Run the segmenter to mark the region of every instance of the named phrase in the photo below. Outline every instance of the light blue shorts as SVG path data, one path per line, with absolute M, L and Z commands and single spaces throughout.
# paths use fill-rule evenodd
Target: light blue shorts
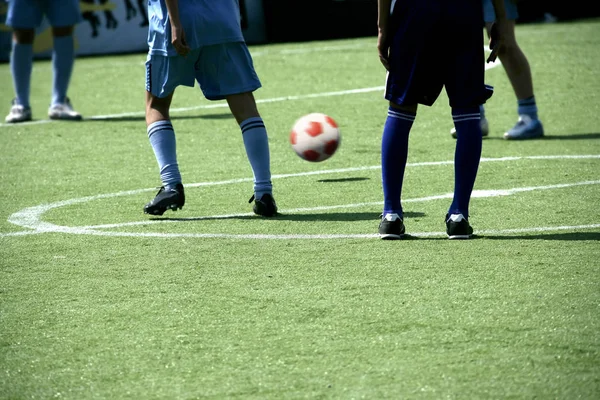
M 496 19 L 495 11 L 493 5 L 492 0 L 483 0 L 484 17 L 484 21 L 487 23 L 494 22 Z M 517 6 L 515 1 L 509 0 L 504 0 L 507 17 L 507 19 L 512 20 L 518 20 L 518 11 Z
M 52 27 L 64 27 L 73 26 L 82 21 L 82 18 L 79 6 L 79 0 L 8 0 L 8 8 L 6 22 L 7 25 L 13 28 L 30 29 L 34 29 L 41 25 L 44 15 Z
M 261 87 L 261 83 L 255 71 L 252 59 L 245 42 L 235 42 L 222 44 L 205 46 L 191 51 L 186 57 L 180 56 L 170 57 L 166 56 L 149 54 L 146 63 L 146 90 L 156 97 L 162 98 L 168 96 L 180 85 L 193 87 L 196 80 L 206 99 L 211 100 L 221 100 L 230 95 L 251 92 Z

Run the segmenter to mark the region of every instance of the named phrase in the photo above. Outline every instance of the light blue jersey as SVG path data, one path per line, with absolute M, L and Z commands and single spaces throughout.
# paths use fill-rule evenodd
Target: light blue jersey
M 178 0 L 178 6 L 180 19 L 188 46 L 192 49 L 198 49 L 203 46 L 236 42 L 244 42 L 241 26 L 241 18 L 238 0 Z M 148 0 L 148 9 L 149 27 L 148 36 L 149 54 L 154 55 L 173 56 L 178 55 L 171 43 L 171 27 L 168 16 L 165 0 Z

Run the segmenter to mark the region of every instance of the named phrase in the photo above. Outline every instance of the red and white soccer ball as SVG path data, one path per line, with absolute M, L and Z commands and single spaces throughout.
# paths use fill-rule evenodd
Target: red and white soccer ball
M 335 153 L 339 146 L 341 140 L 340 131 L 336 122 L 328 115 L 321 113 L 310 113 L 298 119 L 293 126 L 290 136 L 290 142 L 293 149 L 302 159 L 312 162 L 320 162 L 329 158 Z

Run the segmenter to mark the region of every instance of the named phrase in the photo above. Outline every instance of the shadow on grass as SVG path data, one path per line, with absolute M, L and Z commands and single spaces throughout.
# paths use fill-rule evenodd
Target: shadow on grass
M 600 232 L 572 232 L 570 233 L 563 233 L 527 235 L 511 235 L 501 236 L 500 234 L 492 235 L 475 234 L 469 239 L 456 239 L 450 241 L 456 242 L 478 240 L 484 239 L 489 240 L 549 240 L 572 241 L 600 241 Z M 447 241 L 449 240 L 446 236 L 414 236 L 407 232 L 401 240 L 404 241 L 408 240 Z
M 546 135 L 540 138 L 532 139 L 527 139 L 527 141 L 542 140 L 544 141 L 549 140 L 583 140 L 596 139 L 600 139 L 600 133 L 587 133 L 564 135 Z M 505 140 L 502 135 L 498 136 L 490 136 L 483 138 L 486 140 Z M 517 140 L 509 140 L 512 141 L 519 141 Z
M 276 216 L 264 219 L 283 221 L 312 222 L 317 221 L 323 222 L 326 221 L 348 222 L 359 221 L 366 221 L 370 220 L 377 224 L 379 220 L 379 214 L 373 213 L 338 213 L 308 214 L 295 213 L 293 214 L 279 214 Z M 223 216 L 191 217 L 187 218 L 172 218 L 168 217 L 152 218 L 150 220 L 163 220 L 189 222 L 197 221 L 230 219 L 241 220 L 254 220 L 264 218 L 257 215 L 225 215 Z M 405 218 L 411 218 L 424 217 L 426 214 L 419 212 L 404 212 Z
M 572 241 L 600 241 L 600 232 L 570 232 L 568 233 L 550 233 L 544 234 L 522 235 L 523 234 L 515 235 L 511 235 L 509 234 L 504 236 L 500 235 L 482 235 L 481 238 L 492 240 L 549 240 Z
M 138 121 L 145 121 L 145 115 L 127 115 L 125 116 L 113 116 L 84 118 L 83 122 L 84 121 L 95 122 L 115 122 Z M 171 115 L 171 120 L 203 119 L 211 119 L 215 120 L 220 119 L 232 119 L 233 115 L 230 113 L 223 113 L 221 114 L 210 114 L 188 115 L 183 115 L 179 116 L 175 115 Z
M 327 183 L 348 182 L 352 182 L 369 180 L 371 178 L 363 177 L 351 177 L 347 178 L 341 178 L 323 179 L 317 180 L 317 182 L 322 183 Z

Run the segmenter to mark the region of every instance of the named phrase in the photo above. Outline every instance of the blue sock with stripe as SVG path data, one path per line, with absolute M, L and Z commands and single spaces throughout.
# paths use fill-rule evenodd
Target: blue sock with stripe
M 531 119 L 536 120 L 538 119 L 538 110 L 535 98 L 535 95 L 525 99 L 519 99 L 517 102 L 518 106 L 517 110 L 519 115 L 528 115 Z
M 17 102 L 24 107 L 30 107 L 30 84 L 33 61 L 33 44 L 20 44 L 14 41 L 12 42 L 12 53 L 10 57 L 10 66 Z
M 176 140 L 173 126 L 169 120 L 162 120 L 150 124 L 147 129 L 148 136 L 156 158 L 159 168 L 162 184 L 168 189 L 183 181 L 182 180 L 178 165 L 176 151 Z
M 383 214 L 395 213 L 403 218 L 403 212 L 401 204 L 401 195 L 405 168 L 407 163 L 409 134 L 416 116 L 416 114 L 389 107 L 387 117 L 384 126 L 382 138 L 381 149 L 382 182 L 384 199 Z
M 257 199 L 261 198 L 263 194 L 267 193 L 272 194 L 272 187 L 270 165 L 270 155 L 267 131 L 262 117 L 252 117 L 243 121 L 240 125 L 243 141 L 247 156 L 253 172 L 254 182 L 254 193 Z
M 480 161 L 482 149 L 482 133 L 480 123 L 481 114 L 478 107 L 470 107 L 466 108 L 452 108 L 452 115 L 457 134 L 454 162 L 454 193 L 453 200 L 448 213 L 451 214 L 463 214 L 467 219 L 469 216 L 469 204 L 476 178 Z

